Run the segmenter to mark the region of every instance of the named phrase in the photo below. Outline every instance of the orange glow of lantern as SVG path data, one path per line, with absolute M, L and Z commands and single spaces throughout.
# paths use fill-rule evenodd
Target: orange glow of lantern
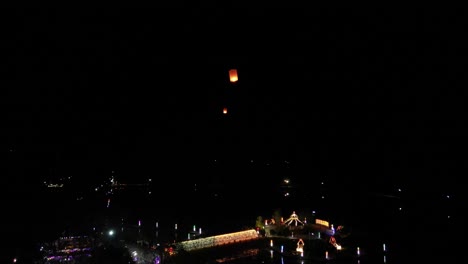
M 231 69 L 230 71 L 229 69 L 229 74 L 230 82 L 234 83 L 238 81 L 238 77 L 237 70 L 235 69 Z
M 228 111 L 226 106 L 225 108 L 224 106 L 223 110 L 223 114 L 227 114 Z

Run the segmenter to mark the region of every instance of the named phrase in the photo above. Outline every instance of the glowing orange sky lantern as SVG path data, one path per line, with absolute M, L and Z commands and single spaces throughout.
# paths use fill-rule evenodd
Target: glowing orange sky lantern
M 225 108 L 224 106 L 223 110 L 223 114 L 227 114 L 228 111 L 226 106 Z
M 229 74 L 230 82 L 234 83 L 238 81 L 238 77 L 237 70 L 235 69 L 231 69 L 230 71 L 229 69 Z

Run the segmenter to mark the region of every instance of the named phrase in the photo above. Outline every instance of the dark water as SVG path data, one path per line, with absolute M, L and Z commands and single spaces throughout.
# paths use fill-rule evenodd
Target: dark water
M 325 201 L 314 200 L 290 201 L 266 199 L 262 196 L 246 198 L 241 195 L 225 197 L 215 197 L 191 195 L 184 193 L 178 196 L 162 194 L 148 195 L 141 191 L 129 191 L 111 196 L 110 208 L 106 207 L 108 196 L 93 193 L 85 194 L 83 200 L 77 200 L 75 195 L 64 193 L 56 193 L 38 192 L 36 199 L 25 200 L 20 208 L 12 205 L 8 208 L 15 216 L 7 218 L 2 232 L 3 248 L 1 252 L 2 263 L 9 263 L 15 257 L 23 261 L 18 263 L 30 263 L 37 254 L 38 246 L 41 242 L 55 239 L 62 235 L 88 234 L 94 228 L 101 230 L 112 228 L 119 230 L 123 225 L 126 231 L 140 229 L 143 233 L 153 234 L 154 241 L 184 240 L 195 224 L 197 230 L 202 227 L 204 234 L 211 235 L 232 232 L 255 226 L 255 221 L 258 216 L 271 217 L 274 211 L 279 209 L 286 219 L 294 210 L 300 216 L 310 214 L 316 210 L 316 217 L 330 221 L 336 226 L 342 225 L 352 233 L 343 243 L 345 250 L 339 255 L 330 255 L 330 259 L 325 260 L 325 253 L 311 258 L 300 258 L 282 257 L 278 254 L 271 255 L 268 249 L 260 248 L 258 255 L 234 260 L 228 263 L 315 263 L 323 261 L 330 263 L 423 263 L 427 260 L 445 262 L 449 260 L 459 260 L 465 258 L 459 249 L 465 240 L 460 234 L 464 229 L 460 219 L 455 213 L 450 220 L 443 214 L 438 214 L 445 209 L 436 203 L 422 204 L 416 199 L 394 200 L 376 196 L 362 196 L 343 201 L 341 197 Z M 383 244 L 386 245 L 387 252 L 383 252 Z M 357 247 L 361 249 L 357 256 Z M 140 220 L 142 227 L 137 227 Z M 401 205 L 404 209 L 398 210 Z

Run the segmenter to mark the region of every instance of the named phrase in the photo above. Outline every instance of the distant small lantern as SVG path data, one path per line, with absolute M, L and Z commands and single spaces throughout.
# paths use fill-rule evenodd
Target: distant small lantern
M 229 69 L 229 74 L 230 82 L 234 83 L 238 81 L 238 77 L 237 70 L 235 69 L 231 69 L 230 71 Z
M 226 107 L 224 107 L 223 110 L 223 114 L 227 114 L 228 111 Z

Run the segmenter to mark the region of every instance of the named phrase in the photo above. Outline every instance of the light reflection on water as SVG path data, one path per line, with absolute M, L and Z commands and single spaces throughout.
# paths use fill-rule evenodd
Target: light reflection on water
M 230 260 L 226 261 L 217 260 L 216 263 L 234 264 L 238 263 L 251 264 L 263 263 L 276 264 L 295 264 L 299 263 L 303 264 L 316 263 L 357 264 L 362 264 L 371 263 L 375 264 L 380 263 L 387 264 L 398 263 L 402 263 L 396 260 L 388 261 L 392 259 L 386 255 L 382 255 L 379 259 L 377 256 L 367 256 L 355 257 L 349 256 L 342 258 L 336 258 L 332 257 L 327 259 L 326 260 L 325 253 L 323 257 L 316 256 L 312 257 L 303 256 L 305 257 L 296 256 L 292 257 L 281 256 L 279 253 L 271 252 L 261 252 L 255 256 L 245 256 Z
M 324 252 L 308 252 L 304 249 L 304 255 L 297 252 L 290 248 L 282 252 L 278 249 L 274 250 L 271 248 L 266 247 L 261 249 L 257 248 L 253 249 L 245 250 L 242 253 L 232 257 L 214 260 L 217 263 L 233 264 L 240 263 L 246 264 L 253 263 L 288 264 L 295 264 L 299 263 L 303 264 L 314 263 L 321 263 L 362 264 L 371 263 L 375 264 L 380 263 L 385 264 L 402 263 L 397 256 L 386 250 L 385 248 L 379 252 L 378 247 L 367 248 L 369 247 L 360 247 L 359 253 L 355 248 L 342 251 L 325 250 Z
M 249 258 L 251 259 L 244 258 L 236 260 L 229 262 L 223 262 L 229 264 L 234 264 L 238 263 L 251 264 L 265 263 L 276 264 L 295 264 L 299 263 L 303 264 L 316 263 L 321 263 L 352 264 L 365 264 L 369 263 L 376 264 L 381 263 L 385 264 L 390 263 L 401 263 L 397 261 L 389 262 L 387 261 L 385 255 L 381 260 L 373 259 L 368 259 L 364 258 L 353 260 L 337 260 L 331 259 L 327 260 L 323 259 L 324 260 L 312 259 L 289 259 L 284 257 L 280 257 L 271 259 L 266 259 L 254 258 L 256 259 Z
M 266 248 L 259 250 L 255 256 L 240 256 L 236 259 L 229 261 L 216 263 L 235 264 L 239 263 L 246 264 L 295 264 L 299 263 L 304 264 L 318 263 L 341 264 L 382 264 L 423 263 L 458 263 L 463 257 L 453 248 L 449 249 L 442 244 L 437 244 L 433 247 L 424 248 L 423 241 L 416 241 L 422 244 L 406 244 L 398 248 L 396 246 L 393 251 L 388 249 L 382 251 L 382 245 L 366 246 L 360 247 L 360 256 L 351 251 L 335 254 L 330 252 L 328 260 L 325 253 L 310 256 L 305 250 L 304 257 L 287 255 L 283 255 L 278 252 Z M 434 240 L 438 243 L 442 241 Z

